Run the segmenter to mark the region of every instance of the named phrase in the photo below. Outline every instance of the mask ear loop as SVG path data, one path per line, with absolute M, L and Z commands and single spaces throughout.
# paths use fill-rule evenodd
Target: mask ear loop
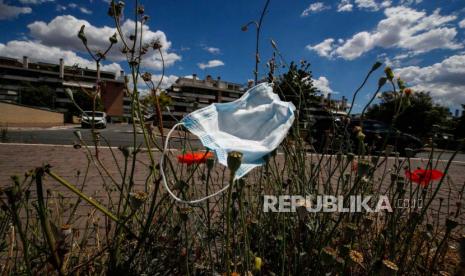
M 182 203 L 188 204 L 192 204 L 199 203 L 217 195 L 221 194 L 229 188 L 230 184 L 228 184 L 221 189 L 214 193 L 206 196 L 202 198 L 195 200 L 184 200 L 176 196 L 173 192 L 168 186 L 165 175 L 164 170 L 164 163 L 165 155 L 168 150 L 169 142 L 171 136 L 174 130 L 179 126 L 185 124 L 182 122 L 175 124 L 168 133 L 167 135 L 160 162 L 160 172 L 162 177 L 162 181 L 165 188 L 170 196 L 176 201 Z

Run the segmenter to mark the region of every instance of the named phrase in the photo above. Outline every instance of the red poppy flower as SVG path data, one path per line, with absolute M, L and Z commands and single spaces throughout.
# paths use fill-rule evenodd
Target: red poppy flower
M 208 158 L 212 158 L 214 153 L 210 152 L 187 152 L 183 154 L 178 156 L 177 156 L 179 164 L 180 163 L 187 164 L 187 165 L 205 163 Z
M 406 170 L 405 173 L 406 177 L 411 181 L 417 183 L 424 188 L 428 186 L 429 183 L 435 180 L 441 179 L 444 175 L 441 171 L 432 169 L 433 170 L 416 169 L 418 170 L 416 170 L 412 172 Z

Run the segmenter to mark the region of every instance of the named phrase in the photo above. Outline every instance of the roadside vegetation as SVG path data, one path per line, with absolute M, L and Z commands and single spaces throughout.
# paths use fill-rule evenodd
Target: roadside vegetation
M 317 123 L 308 108 L 318 101 L 311 79 L 310 63 L 292 63 L 284 59 L 276 42 L 270 41 L 275 52 L 268 60 L 268 72 L 259 72 L 260 54 L 257 46 L 255 74 L 275 83 L 275 92 L 284 100 L 293 102 L 296 107 L 296 120 L 287 137 L 278 149 L 265 157 L 265 164 L 239 180 L 231 178 L 241 163 L 242 153 L 230 152 L 227 168 L 217 163 L 214 153 L 206 149 L 192 147 L 187 131 L 180 130 L 176 138 L 181 150 L 167 152 L 162 165 L 160 161 L 163 146 L 155 135 L 165 136 L 161 112 L 170 103 L 169 94 L 160 93 L 161 81 L 155 84 L 149 74 L 142 71 L 141 60 L 148 51 L 156 51 L 163 62 L 160 42 L 145 39 L 142 26 L 150 20 L 139 1 L 129 3 L 110 1 L 108 16 L 113 17 L 117 32 L 108 40 L 108 48 L 97 51 L 89 49 L 84 25 L 77 34 L 100 69 L 101 62 L 110 49 L 116 46 L 127 59 L 131 74 L 126 80 L 126 90 L 131 99 L 134 141 L 132 146 L 113 150 L 102 134 L 92 127 L 93 144 L 87 144 L 77 129 L 75 149 L 86 154 L 87 167 L 77 173 L 75 178 L 61 176 L 54 171 L 53 164 L 32 169 L 21 176 L 12 176 L 10 186 L 0 191 L 0 275 L 261 275 L 463 275 L 465 271 L 465 238 L 463 230 L 464 183 L 456 183 L 448 174 L 453 159 L 463 146 L 457 143 L 448 162 L 439 162 L 435 159 L 437 132 L 436 124 L 444 124 L 445 110 L 433 104 L 427 93 L 412 91 L 392 69 L 377 62 L 368 66 L 366 75 L 360 77 L 360 87 L 355 87 L 351 107 L 368 79 L 378 77 L 378 86 L 370 101 L 362 110 L 359 126 L 352 127 L 349 117 L 329 124 L 322 143 L 311 134 Z M 306 208 L 316 202 L 301 202 L 294 212 L 263 212 L 264 195 L 330 195 L 347 199 L 356 195 L 386 196 L 393 205 L 392 212 L 307 212 Z M 415 150 L 388 143 L 394 130 L 379 138 L 377 147 L 367 143 L 362 121 L 375 118 L 388 124 L 390 128 L 419 134 L 428 146 L 429 158 L 422 161 L 414 159 Z M 185 200 L 194 200 L 216 192 L 229 183 L 230 187 L 223 193 L 196 204 L 177 203 L 163 188 L 161 170 L 166 174 L 167 183 L 177 196 Z M 97 81 L 95 91 L 68 92 L 77 109 L 83 109 L 76 100 L 80 92 L 93 104 L 87 109 L 97 111 L 101 82 Z M 136 22 L 133 33 L 123 33 L 120 26 L 124 14 Z M 148 127 L 144 121 L 143 111 L 150 106 L 156 115 Z M 102 186 L 102 193 L 97 197 L 85 193 L 85 186 Z M 51 183 L 58 183 L 70 191 L 67 195 L 49 188 Z M 140 79 L 148 86 L 150 96 L 141 100 Z M 268 6 L 268 0 L 255 26 L 258 34 Z M 394 204 L 407 199 L 411 202 L 409 208 L 395 208 Z M 143 131 L 144 144 L 137 144 L 135 140 L 138 129 Z M 87 178 L 90 166 L 99 172 L 99 177 Z M 103 151 L 112 157 L 112 163 L 102 160 Z M 425 119 L 412 124 L 407 123 L 412 117 Z M 371 105 L 380 94 L 382 99 L 379 104 Z M 82 208 L 88 210 L 87 215 L 79 215 Z M 319 141 L 318 153 L 313 150 Z

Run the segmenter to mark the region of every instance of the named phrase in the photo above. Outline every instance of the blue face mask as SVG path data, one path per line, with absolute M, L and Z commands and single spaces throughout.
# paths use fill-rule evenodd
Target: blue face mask
M 204 146 L 215 152 L 219 162 L 226 167 L 228 152 L 237 151 L 243 154 L 241 167 L 236 171 L 235 178 L 239 179 L 256 167 L 264 164 L 264 157 L 277 148 L 286 136 L 293 123 L 295 107 L 292 103 L 281 101 L 278 95 L 274 93 L 271 85 L 267 83 L 262 83 L 250 89 L 240 98 L 233 102 L 227 103 L 215 103 L 191 113 L 185 117 L 179 124 L 175 125 L 168 135 L 164 151 L 167 150 L 169 137 L 174 128 L 181 124 L 198 137 Z M 227 189 L 225 186 L 221 191 L 202 199 L 203 200 Z M 188 203 L 194 203 L 200 201 L 191 201 Z M 164 156 L 160 163 L 161 168 Z

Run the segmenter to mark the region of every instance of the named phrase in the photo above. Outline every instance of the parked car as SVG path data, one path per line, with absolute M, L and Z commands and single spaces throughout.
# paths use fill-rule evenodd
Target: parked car
M 84 112 L 81 116 L 81 127 L 84 128 L 88 128 L 92 127 L 92 122 L 94 123 L 94 127 L 97 128 L 106 128 L 107 124 L 106 113 L 104 112 L 94 111 L 96 112 L 88 111 L 84 111 Z
M 394 128 L 390 128 L 390 126 L 380 121 L 366 119 L 361 123 L 361 119 L 351 119 L 349 127 L 352 133 L 352 140 L 355 150 L 357 150 L 357 141 L 356 134 L 354 130 L 355 126 L 362 126 L 362 131 L 366 136 L 364 140 L 369 150 L 378 153 L 384 150 L 383 145 L 392 145 L 395 151 L 399 152 L 404 157 L 406 153 L 405 149 L 408 148 L 412 149 L 414 153 L 418 152 L 423 146 L 422 140 L 410 134 L 402 132 Z

